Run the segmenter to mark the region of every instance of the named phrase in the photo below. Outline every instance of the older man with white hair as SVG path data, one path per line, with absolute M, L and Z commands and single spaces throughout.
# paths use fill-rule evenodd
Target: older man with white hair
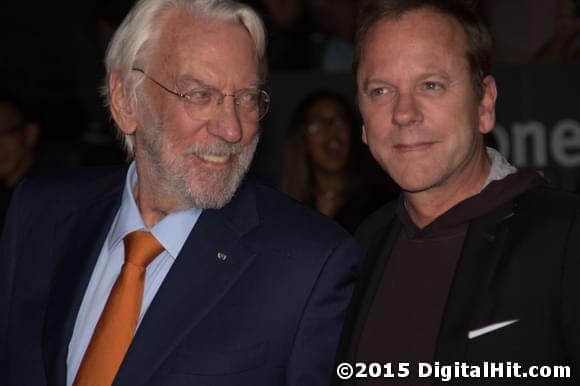
M 260 19 L 251 8 L 230 0 L 139 0 L 115 34 L 106 57 L 107 74 L 106 95 L 111 112 L 132 161 L 127 168 L 97 169 L 55 179 L 25 181 L 15 192 L 0 246 L 0 385 L 229 385 L 324 385 L 330 382 L 334 355 L 345 309 L 350 297 L 358 250 L 354 241 L 342 230 L 323 218 L 280 194 L 244 178 L 259 140 L 259 121 L 268 111 L 269 95 L 261 88 L 265 74 L 265 35 Z

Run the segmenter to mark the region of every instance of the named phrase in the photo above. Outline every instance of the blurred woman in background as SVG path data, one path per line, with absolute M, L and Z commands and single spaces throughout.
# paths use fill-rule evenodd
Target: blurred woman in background
M 393 198 L 393 192 L 389 191 L 386 176 L 382 174 L 362 146 L 360 131 L 350 104 L 339 94 L 323 90 L 308 96 L 299 106 L 294 115 L 288 137 L 281 186 L 281 190 L 298 200 L 314 208 L 335 220 L 350 232 L 354 232 L 361 221 L 371 212 L 383 203 Z

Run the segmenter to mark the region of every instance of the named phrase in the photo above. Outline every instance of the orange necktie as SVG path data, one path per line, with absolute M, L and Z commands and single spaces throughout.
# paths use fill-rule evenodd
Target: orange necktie
M 141 308 L 144 286 L 146 266 L 164 249 L 150 232 L 142 231 L 136 231 L 129 234 L 124 238 L 125 252 L 125 262 L 119 275 L 112 289 L 106 304 L 97 324 L 78 371 L 73 386 L 110 386 L 128 349 L 136 329 Z

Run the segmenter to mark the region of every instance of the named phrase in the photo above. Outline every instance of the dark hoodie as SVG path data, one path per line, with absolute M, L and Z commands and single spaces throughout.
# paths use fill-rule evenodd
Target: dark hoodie
M 470 221 L 486 213 L 516 196 L 530 189 L 548 184 L 534 171 L 518 171 L 490 184 L 478 194 L 459 203 L 422 229 L 418 228 L 407 215 L 401 195 L 396 210 L 397 218 L 403 226 L 392 251 L 361 336 L 357 360 L 368 362 L 409 362 L 411 373 L 407 379 L 391 379 L 392 384 L 403 385 L 428 385 L 431 381 L 427 378 L 419 380 L 416 376 L 417 363 L 421 361 L 432 362 L 440 323 L 453 277 Z M 357 385 L 386 384 L 384 380 L 357 381 Z

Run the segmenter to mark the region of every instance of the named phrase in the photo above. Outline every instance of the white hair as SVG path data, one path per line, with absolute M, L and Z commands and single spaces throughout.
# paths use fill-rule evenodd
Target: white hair
M 111 39 L 105 58 L 106 75 L 103 93 L 106 99 L 106 104 L 110 106 L 110 99 L 109 78 L 111 73 L 118 72 L 122 81 L 124 90 L 126 96 L 136 101 L 136 90 L 143 78 L 134 76 L 132 70 L 137 61 L 147 61 L 150 57 L 154 40 L 159 32 L 159 23 L 165 13 L 172 9 L 179 9 L 194 15 L 213 20 L 218 20 L 238 22 L 244 26 L 253 40 L 258 60 L 260 80 L 264 82 L 267 70 L 265 55 L 266 45 L 266 35 L 264 26 L 260 17 L 251 7 L 233 0 L 139 0 L 130 11 Z M 134 156 L 134 136 L 124 134 L 119 130 L 126 151 L 129 157 Z

